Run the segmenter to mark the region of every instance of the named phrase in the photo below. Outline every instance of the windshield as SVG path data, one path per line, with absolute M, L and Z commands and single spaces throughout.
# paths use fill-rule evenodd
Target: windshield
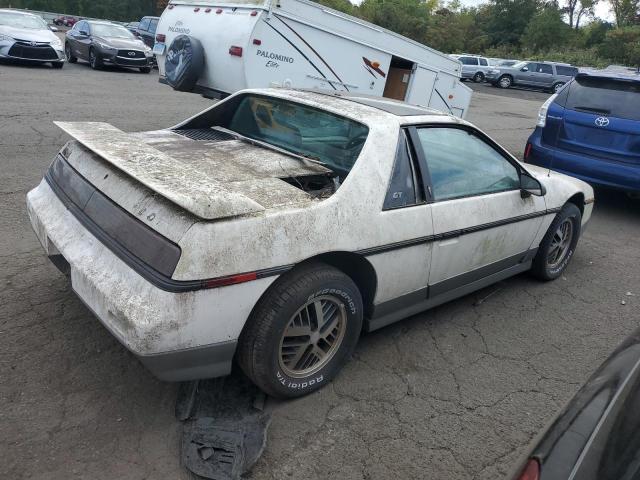
M 91 26 L 93 35 L 103 37 L 122 38 L 131 39 L 135 38 L 133 34 L 128 30 L 122 26 L 105 24 L 92 24 Z
M 570 109 L 619 118 L 635 120 L 640 120 L 640 82 L 634 81 L 627 81 L 594 77 L 578 78 L 570 85 L 565 107 Z
M 36 30 L 47 29 L 47 24 L 42 18 L 32 15 L 27 15 L 16 13 L 4 12 L 0 12 L 0 25 L 5 25 L 17 28 L 32 29 Z
M 357 159 L 368 135 L 368 127 L 352 120 L 311 107 L 285 100 L 267 97 L 248 95 L 240 101 L 228 124 L 228 128 L 246 137 L 268 143 L 296 154 L 320 161 L 342 177 L 346 177 Z

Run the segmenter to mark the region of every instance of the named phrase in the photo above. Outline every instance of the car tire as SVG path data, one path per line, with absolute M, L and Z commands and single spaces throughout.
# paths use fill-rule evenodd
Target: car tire
M 69 63 L 77 63 L 77 57 L 73 56 L 70 44 L 68 42 L 65 46 L 65 55 Z
M 481 72 L 477 72 L 473 77 L 473 81 L 476 83 L 480 83 L 484 82 L 485 78 L 483 73 Z
M 152 68 L 150 67 L 142 67 L 139 69 L 141 73 L 148 74 L 151 72 Z
M 64 66 L 64 62 L 52 62 L 51 64 L 52 68 L 57 69 L 62 69 Z
M 92 47 L 91 49 L 90 47 L 89 54 L 89 64 L 92 69 L 97 70 L 101 69 L 102 65 L 102 62 L 99 56 Z
M 561 276 L 573 256 L 581 231 L 581 224 L 582 216 L 578 207 L 572 203 L 566 203 L 555 217 L 543 238 L 533 262 L 531 271 L 536 278 L 543 281 L 549 281 L 554 280 Z
M 513 83 L 513 80 L 511 76 L 507 75 L 503 75 L 498 79 L 497 84 L 500 88 L 507 89 L 511 87 Z
M 165 62 L 165 78 L 168 84 L 175 90 L 180 91 L 191 92 L 194 88 L 201 74 L 204 67 L 204 50 L 200 41 L 187 35 L 178 35 L 172 42 L 167 50 Z
M 297 268 L 286 274 L 271 286 L 255 307 L 240 337 L 237 355 L 238 363 L 247 376 L 265 393 L 278 398 L 293 398 L 303 396 L 321 388 L 333 379 L 352 355 L 362 330 L 363 307 L 361 294 L 352 279 L 337 269 L 322 263 L 312 263 Z M 318 308 L 326 315 L 331 312 L 323 327 L 319 325 L 317 313 Z
M 566 84 L 563 82 L 557 82 L 555 83 L 554 83 L 551 89 L 551 93 L 556 93 Z

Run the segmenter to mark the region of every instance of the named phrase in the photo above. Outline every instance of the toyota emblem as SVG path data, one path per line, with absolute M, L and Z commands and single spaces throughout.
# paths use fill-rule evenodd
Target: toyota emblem
M 609 122 L 609 119 L 605 117 L 598 117 L 595 121 L 596 126 L 603 127 L 604 127 L 608 126 Z
M 136 53 L 132 51 L 127 53 L 129 54 L 128 55 L 133 57 L 134 55 L 135 57 Z M 607 122 L 608 124 L 608 121 Z

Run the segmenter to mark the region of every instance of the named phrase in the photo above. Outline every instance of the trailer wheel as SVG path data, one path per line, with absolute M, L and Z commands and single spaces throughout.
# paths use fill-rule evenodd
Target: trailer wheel
M 174 39 L 168 49 L 165 67 L 165 76 L 168 84 L 178 91 L 182 91 L 189 92 L 193 90 L 204 66 L 204 51 L 200 42 L 195 38 L 185 35 L 180 35 Z

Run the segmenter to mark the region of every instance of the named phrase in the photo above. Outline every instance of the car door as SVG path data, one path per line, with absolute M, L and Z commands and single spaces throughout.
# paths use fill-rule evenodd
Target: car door
M 535 81 L 533 78 L 538 64 L 534 62 L 530 62 L 523 66 L 519 70 L 516 74 L 515 79 L 518 84 L 526 86 L 530 86 L 535 85 Z
M 541 87 L 546 89 L 551 87 L 554 82 L 554 74 L 552 65 L 543 63 L 538 63 L 537 66 L 535 78 L 536 86 Z
M 153 48 L 155 41 L 155 35 L 157 28 L 158 23 L 158 19 L 151 19 L 148 30 L 144 35 L 144 39 L 145 44 L 151 48 Z
M 436 296 L 517 266 L 531 259 L 536 250 L 532 244 L 542 223 L 546 210 L 544 198 L 521 194 L 520 172 L 522 167 L 503 150 L 480 132 L 466 126 L 418 126 L 415 137 L 420 153 L 426 164 L 430 180 L 429 190 L 433 200 L 432 209 L 434 240 L 429 280 L 429 296 Z

